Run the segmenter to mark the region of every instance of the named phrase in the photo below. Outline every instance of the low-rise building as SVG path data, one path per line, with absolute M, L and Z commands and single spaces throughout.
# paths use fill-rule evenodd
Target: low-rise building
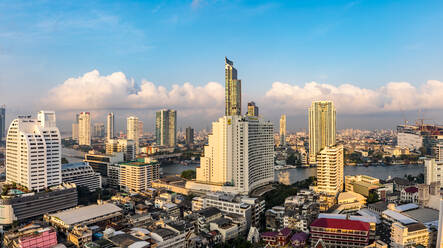
M 62 164 L 62 182 L 67 183 L 73 183 L 78 186 L 76 187 L 83 186 L 87 187 L 90 191 L 94 191 L 102 187 L 102 182 L 100 173 L 95 172 L 90 165 L 84 162 L 78 162 L 80 163 Z
M 105 203 L 103 204 L 98 204 L 75 208 L 55 213 L 47 214 L 44 216 L 44 220 L 54 226 L 62 230 L 71 230 L 74 226 L 81 225 L 89 225 L 105 223 L 121 218 L 122 214 L 122 209 L 119 207 L 111 203 Z
M 17 230 L 13 230 L 9 232 L 5 233 L 4 237 L 3 242 L 4 247 L 19 248 L 49 248 L 53 247 L 58 244 L 57 238 L 57 234 L 56 230 L 52 227 L 42 227 L 39 225 L 31 224 Z
M 124 153 L 115 153 L 111 155 L 97 154 L 96 154 L 92 152 L 85 154 L 85 157 L 84 162 L 86 162 L 92 167 L 94 171 L 100 173 L 101 176 L 106 177 L 108 176 L 108 167 L 109 165 L 118 163 L 124 161 L 123 154 Z
M 256 198 L 252 198 L 238 195 L 234 195 L 221 193 L 212 193 L 205 196 L 198 197 L 194 197 L 192 201 L 192 210 L 197 211 L 201 209 L 211 207 L 215 207 L 226 213 L 231 213 L 243 216 L 248 222 L 248 227 L 251 225 L 258 226 L 260 221 L 260 217 L 263 215 L 265 202 L 260 200 Z
M 390 244 L 392 248 L 402 248 L 411 247 L 414 245 L 423 245 L 424 247 L 428 247 L 429 236 L 429 232 L 427 228 L 423 224 L 419 223 L 403 224 L 399 222 L 392 223 L 391 232 L 391 242 Z
M 73 229 L 69 231 L 67 238 L 67 240 L 74 244 L 77 247 L 84 247 L 87 243 L 92 242 L 92 231 L 86 226 L 78 225 L 71 228 Z
M 411 203 L 418 204 L 418 188 L 416 187 L 408 187 L 402 189 L 400 195 L 400 201 L 403 203 Z
M 348 175 L 346 176 L 345 177 L 345 190 L 348 191 L 357 193 L 362 195 L 366 197 L 368 197 L 370 192 L 372 192 L 378 189 L 381 185 L 379 181 L 379 179 L 364 175 L 356 175 L 354 176 Z
M 223 218 L 219 218 L 209 223 L 209 230 L 212 231 L 217 231 L 221 234 L 222 240 L 220 241 L 225 242 L 228 240 L 236 238 L 239 234 L 239 226 L 231 222 L 229 219 Z
M 319 240 L 323 240 L 327 247 L 350 247 L 354 248 L 359 247 L 366 247 L 369 243 L 370 230 L 370 226 L 368 223 L 360 221 L 345 219 L 337 219 L 319 218 L 312 223 L 310 227 L 311 239 L 311 243 L 316 244 Z
M 78 198 L 76 186 L 75 184 L 64 183 L 62 185 L 50 187 L 47 191 L 25 193 L 16 190 L 14 194 L 9 194 L 1 196 L 0 203 L 0 225 L 8 225 L 16 221 L 20 222 L 44 215 L 49 212 L 53 212 L 74 207 L 78 205 Z
M 152 186 L 152 182 L 160 177 L 159 174 L 159 162 L 145 162 L 142 159 L 137 161 L 131 162 L 120 163 L 119 176 L 120 183 L 120 188 L 128 192 L 140 192 L 148 190 Z

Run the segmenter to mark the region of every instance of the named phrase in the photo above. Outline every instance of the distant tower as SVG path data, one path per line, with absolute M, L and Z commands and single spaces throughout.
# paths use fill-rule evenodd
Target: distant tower
M 333 102 L 329 101 L 314 101 L 309 109 L 309 163 L 316 164 L 316 156 L 321 150 L 327 146 L 334 146 L 336 143 L 336 111 Z
M 225 115 L 228 116 L 237 115 L 241 115 L 241 80 L 237 79 L 237 70 L 233 66 L 233 62 L 225 57 Z
M 285 146 L 286 144 L 286 115 L 282 114 L 280 120 L 280 146 Z
M 130 140 L 134 140 L 136 148 L 136 154 L 139 154 L 139 129 L 138 131 L 139 125 L 139 121 L 138 117 L 132 116 L 131 116 L 127 118 L 127 139 Z
M 113 114 L 112 112 L 108 114 L 107 119 L 107 140 L 112 139 L 115 137 L 115 125 L 114 112 Z
M 105 130 L 104 123 L 95 123 L 94 126 L 94 136 L 96 137 L 103 138 L 105 133 Z
M 259 110 L 258 106 L 256 106 L 255 102 L 252 101 L 248 103 L 248 111 L 247 115 L 250 116 L 254 116 L 258 117 L 259 115 Z
M 186 130 L 186 145 L 188 145 L 188 146 L 193 144 L 194 142 L 194 129 L 190 127 L 187 127 Z
M 177 124 L 177 112 L 174 110 L 165 109 L 160 111 L 156 112 L 156 141 L 157 145 L 172 147 L 176 147 Z
M 78 144 L 80 145 L 91 146 L 91 120 L 90 113 L 88 112 L 81 112 L 79 116 L 78 125 L 78 136 L 79 136 L 78 140 Z
M 72 125 L 72 139 L 78 141 L 79 137 L 79 114 L 76 114 L 76 117 L 74 123 Z
M 54 111 L 39 111 L 37 120 L 27 116 L 20 116 L 12 122 L 9 128 L 6 145 L 6 182 L 14 182 L 32 190 L 41 190 L 51 186 L 60 185 L 62 181 L 61 174 L 61 138 L 59 130 L 56 126 L 56 119 Z
M 4 105 L 0 106 L 0 142 L 5 138 L 6 134 L 6 126 L 5 122 L 6 116 L 6 107 L 7 106 Z

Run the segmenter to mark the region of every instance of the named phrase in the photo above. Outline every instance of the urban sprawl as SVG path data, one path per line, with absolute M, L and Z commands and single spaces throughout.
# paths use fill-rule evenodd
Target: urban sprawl
M 155 113 L 155 133 L 145 133 L 142 120 L 135 116 L 127 117 L 126 132 L 116 133 L 114 113 L 108 113 L 106 123 L 92 122 L 91 112 L 81 112 L 74 117 L 71 138 L 62 138 L 56 122 L 56 113 L 52 111 L 39 111 L 36 116 L 18 116 L 6 128 L 5 121 L 6 106 L 0 107 L 0 182 L 1 188 L 0 211 L 1 242 L 4 247 L 87 247 L 91 248 L 122 247 L 140 248 L 147 247 L 332 247 L 394 247 L 442 247 L 443 200 L 440 194 L 443 177 L 443 126 L 425 124 L 423 118 L 412 125 L 407 123 L 397 126 L 396 130 L 336 130 L 336 110 L 333 101 L 313 101 L 308 111 L 308 131 L 287 133 L 286 115 L 282 114 L 278 129 L 259 112 L 259 107 L 253 102 L 247 103 L 247 111 L 242 110 L 241 83 L 233 62 L 225 57 L 225 114 L 212 124 L 212 130 L 195 132 L 192 127 L 177 131 L 177 110 L 164 109 Z M 346 175 L 344 167 L 402 168 L 407 165 L 420 168 L 424 173 L 379 177 L 363 174 Z M 316 173 L 297 181 L 291 181 L 289 170 L 312 170 Z M 172 173 L 166 171 L 171 165 L 182 169 Z M 80 154 L 67 156 L 64 151 Z

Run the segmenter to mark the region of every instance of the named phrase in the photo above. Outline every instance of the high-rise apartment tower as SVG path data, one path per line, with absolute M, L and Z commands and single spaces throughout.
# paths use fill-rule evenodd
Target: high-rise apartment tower
M 176 147 L 177 119 L 177 112 L 174 110 L 165 109 L 160 111 L 156 112 L 156 141 L 157 145 L 172 147 Z
M 233 62 L 225 57 L 225 115 L 228 116 L 237 115 L 241 115 L 241 80 L 237 79 L 237 70 L 233 67 Z
M 319 152 L 324 148 L 328 146 L 334 146 L 336 143 L 336 111 L 333 102 L 329 101 L 314 101 L 309 109 L 309 163 L 314 164 L 317 162 L 316 157 Z

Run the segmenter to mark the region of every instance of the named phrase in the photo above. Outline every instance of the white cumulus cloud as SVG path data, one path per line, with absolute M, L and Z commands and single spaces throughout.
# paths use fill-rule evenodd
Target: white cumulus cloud
M 337 86 L 312 82 L 307 83 L 303 86 L 293 85 L 286 83 L 278 82 L 274 82 L 271 88 L 266 93 L 264 99 L 266 105 L 273 106 L 289 113 L 298 113 L 301 111 L 306 111 L 312 101 L 317 100 L 333 100 L 337 109 L 340 113 L 358 114 L 375 113 L 393 111 L 403 111 L 421 109 L 443 109 L 443 82 L 434 80 L 430 80 L 423 84 L 417 87 L 407 82 L 391 82 L 377 89 L 368 89 L 349 84 L 344 84 Z
M 174 84 L 171 89 L 156 85 L 143 79 L 139 86 L 135 85 L 134 80 L 127 78 L 123 72 L 116 72 L 106 76 L 100 74 L 96 69 L 76 78 L 70 78 L 61 84 L 50 90 L 49 94 L 43 101 L 57 110 L 94 110 L 117 109 L 148 109 L 152 110 L 164 108 L 172 108 L 184 110 L 182 114 L 186 114 L 192 111 L 196 111 L 199 113 L 214 114 L 223 110 L 224 91 L 223 86 L 215 82 L 210 82 L 202 86 L 195 86 L 189 83 L 185 83 L 181 85 Z

